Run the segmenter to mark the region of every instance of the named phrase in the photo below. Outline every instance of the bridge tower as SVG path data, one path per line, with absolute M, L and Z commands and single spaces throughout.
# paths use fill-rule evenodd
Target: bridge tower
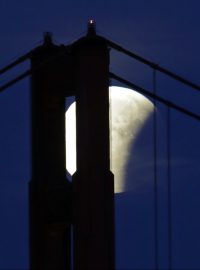
M 50 33 L 46 33 L 44 40 L 44 44 L 33 51 L 31 55 L 31 67 L 33 71 L 31 79 L 32 126 L 32 177 L 29 188 L 30 192 L 30 208 L 30 270 L 66 270 L 70 269 L 70 229 L 71 223 L 70 212 L 71 204 L 70 200 L 71 192 L 71 187 L 70 182 L 66 179 L 65 146 L 65 97 L 72 94 L 72 89 L 69 81 L 71 70 L 70 56 L 67 52 L 66 47 L 53 45 Z
M 31 84 L 32 92 L 32 177 L 30 183 L 30 262 L 31 270 L 68 270 L 72 269 L 77 270 L 114 270 L 114 180 L 113 175 L 110 171 L 109 136 L 109 50 L 104 39 L 96 35 L 94 22 L 90 20 L 87 35 L 75 42 L 70 46 L 57 46 L 52 43 L 51 36 L 47 33 L 44 40 L 44 44 L 33 51 L 31 58 L 31 66 L 33 71 Z M 72 184 L 66 179 L 65 156 L 65 97 L 74 95 L 76 100 L 77 152 L 77 171 L 72 177 Z M 73 236 L 71 240 L 71 225 L 73 229 Z
M 114 270 L 114 177 L 110 170 L 109 135 L 109 50 L 104 39 L 96 35 L 94 22 L 91 20 L 89 24 L 87 36 L 82 38 L 73 44 L 72 51 L 75 68 L 76 88 L 76 115 L 77 137 L 77 170 L 73 177 L 74 229 L 74 270 Z

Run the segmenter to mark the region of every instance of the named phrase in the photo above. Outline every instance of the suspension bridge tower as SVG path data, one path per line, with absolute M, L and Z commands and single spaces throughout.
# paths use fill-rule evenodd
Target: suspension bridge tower
M 49 33 L 45 34 L 44 44 L 33 51 L 31 55 L 32 77 L 31 85 L 32 91 L 32 177 L 30 184 L 30 262 L 31 270 L 114 270 L 114 182 L 113 175 L 110 171 L 109 136 L 109 50 L 104 39 L 96 35 L 94 22 L 90 20 L 87 35 L 69 46 L 57 46 L 53 44 Z M 72 179 L 72 184 L 66 177 L 65 158 L 65 99 L 69 96 L 75 96 L 77 105 L 76 113 L 77 139 L 77 170 Z
M 105 41 L 103 38 L 96 36 L 94 22 L 90 20 L 87 36 L 74 43 L 72 50 L 75 68 L 76 88 L 77 154 L 77 171 L 73 177 L 74 215 L 74 270 L 83 270 L 110 270 L 114 269 L 114 180 L 113 175 L 110 170 L 109 135 L 109 50 Z

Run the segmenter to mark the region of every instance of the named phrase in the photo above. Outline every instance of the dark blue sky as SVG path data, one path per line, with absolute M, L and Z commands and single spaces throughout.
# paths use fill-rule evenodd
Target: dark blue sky
M 0 0 L 0 31 L 1 35 L 0 50 L 0 63 L 1 67 L 42 43 L 43 32 L 48 31 L 54 32 L 54 42 L 68 44 L 79 38 L 86 33 L 86 24 L 88 19 L 95 18 L 97 25 L 97 33 L 106 37 L 143 56 L 199 84 L 200 40 L 199 31 L 200 19 L 199 15 L 200 5 L 199 0 L 137 1 L 133 0 L 115 1 L 104 0 L 66 1 L 60 0 L 56 1 L 38 0 L 30 1 L 20 0 L 16 1 L 6 0 Z M 31 177 L 30 158 L 30 119 L 29 80 L 27 78 L 0 95 L 0 199 L 0 269 L 24 269 L 28 267 L 28 183 Z M 200 146 L 199 138 L 200 130 L 200 123 L 172 110 L 171 115 L 171 146 L 172 164 L 171 169 L 172 191 L 172 269 L 200 269 L 200 220 L 199 215 L 200 199 L 199 166 L 200 156 L 199 152 Z M 151 168 L 146 171 L 137 169 L 130 171 L 130 165 L 127 169 L 137 186 L 138 177 L 143 174 L 148 185 L 143 185 L 139 188 L 127 193 L 116 196 L 116 255 L 117 269 L 121 270 L 134 269 L 154 269 L 155 261 L 154 236 L 154 201 L 153 172 Z M 167 269 L 168 265 L 167 188 L 166 165 L 166 111 L 164 106 L 158 105 L 159 120 L 158 125 L 158 156 L 160 160 L 158 174 L 158 194 L 159 209 L 158 213 L 159 259 L 160 269 Z M 163 96 L 200 114 L 200 94 L 158 74 L 158 93 Z M 136 63 L 127 57 L 111 51 L 111 63 L 110 67 L 112 71 L 138 84 L 152 89 L 152 71 Z M 148 128 L 149 122 L 141 132 L 132 152 L 136 162 L 144 162 L 147 158 L 152 160 L 152 135 Z M 28 67 L 27 63 L 0 78 L 1 85 L 5 82 Z M 150 145 L 148 149 L 143 149 L 142 145 Z M 139 158 L 142 154 L 146 159 Z

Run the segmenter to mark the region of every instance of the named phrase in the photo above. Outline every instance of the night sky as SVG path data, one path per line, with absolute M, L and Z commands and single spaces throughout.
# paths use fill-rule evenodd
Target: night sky
M 199 17 L 200 4 L 199 0 L 138 1 L 132 0 L 114 1 L 104 0 L 66 1 L 60 0 L 56 1 L 38 0 L 30 1 L 20 0 L 16 1 L 6 0 L 0 0 L 0 31 L 1 35 L 0 50 L 0 67 L 6 65 L 25 53 L 42 44 L 44 32 L 49 31 L 53 33 L 53 39 L 56 44 L 69 44 L 86 34 L 87 20 L 93 18 L 97 23 L 97 33 L 190 80 L 200 84 L 199 72 L 200 52 Z M 171 121 L 170 125 L 171 181 L 171 233 L 169 227 L 167 162 L 167 111 L 165 105 L 157 104 L 158 128 L 157 136 L 158 176 L 158 255 L 159 269 L 169 269 L 169 236 L 171 236 L 172 269 L 200 269 L 200 220 L 199 216 L 200 198 L 199 166 L 200 156 L 200 123 L 178 112 L 170 110 Z M 0 218 L 0 269 L 28 269 L 28 183 L 31 179 L 30 110 L 30 79 L 25 79 L 0 94 Z M 126 182 L 132 181 L 132 190 L 116 196 L 116 270 L 134 270 L 155 269 L 155 231 L 154 194 L 153 147 L 152 116 L 140 132 L 136 142 L 131 148 L 132 158 L 127 166 Z M 162 96 L 200 115 L 200 93 L 157 73 L 157 93 Z M 111 52 L 111 59 L 110 70 L 115 73 L 133 82 L 153 91 L 152 70 L 119 53 Z M 1 85 L 29 67 L 28 61 L 0 78 Z M 113 80 L 112 85 L 121 85 Z

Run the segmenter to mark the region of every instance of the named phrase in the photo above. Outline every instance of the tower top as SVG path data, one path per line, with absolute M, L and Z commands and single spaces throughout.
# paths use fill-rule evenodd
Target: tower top
M 91 18 L 88 22 L 88 27 L 87 36 L 95 36 L 96 34 L 96 24 L 94 20 L 92 19 Z
M 52 39 L 52 33 L 50 32 L 45 32 L 44 35 L 44 45 L 52 45 L 53 44 Z

